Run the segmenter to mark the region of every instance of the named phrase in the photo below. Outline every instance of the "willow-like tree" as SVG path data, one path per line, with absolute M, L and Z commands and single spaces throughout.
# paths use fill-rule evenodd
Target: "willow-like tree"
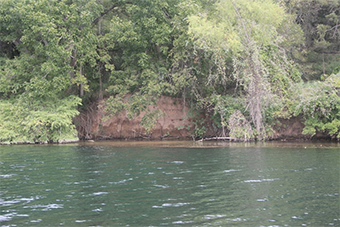
M 202 10 L 195 15 L 190 17 L 190 31 L 195 41 L 197 48 L 212 53 L 213 57 L 218 69 L 215 74 L 209 75 L 208 82 L 214 81 L 222 84 L 229 80 L 236 80 L 241 91 L 245 96 L 245 110 L 249 112 L 250 118 L 256 130 L 255 135 L 258 139 L 262 139 L 266 136 L 264 122 L 264 113 L 265 108 L 272 104 L 270 101 L 281 95 L 275 91 L 277 85 L 282 84 L 285 79 L 290 80 L 289 72 L 291 64 L 287 60 L 283 50 L 280 45 L 285 39 L 284 35 L 279 32 L 283 24 L 290 22 L 283 7 L 271 0 L 265 0 L 261 1 L 253 0 L 221 0 L 216 3 L 212 11 Z

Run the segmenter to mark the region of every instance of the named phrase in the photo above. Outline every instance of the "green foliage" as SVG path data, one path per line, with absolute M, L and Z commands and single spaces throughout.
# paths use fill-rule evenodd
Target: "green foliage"
M 235 110 L 231 115 L 228 122 L 230 129 L 230 137 L 237 140 L 244 141 L 249 141 L 254 139 L 255 137 L 255 133 L 252 128 L 252 127 L 249 122 L 239 110 Z
M 340 7 L 339 1 L 317 0 L 310 1 L 304 0 L 298 0 L 294 1 L 284 1 L 287 7 L 287 10 L 293 15 L 295 15 L 295 21 L 302 28 L 304 35 L 304 45 L 300 45 L 294 53 L 293 56 L 296 61 L 299 62 L 303 73 L 303 77 L 307 80 L 313 80 L 320 79 L 320 76 L 324 74 L 331 74 L 335 68 L 339 66 L 340 35 L 339 31 Z
M 329 76 L 324 82 L 319 81 L 296 84 L 292 89 L 292 99 L 294 100 L 290 108 L 292 113 L 296 116 L 302 114 L 305 119 L 305 127 L 302 133 L 314 136 L 318 130 L 319 131 L 325 132 L 334 137 L 340 138 L 340 129 L 339 125 L 340 115 L 340 98 L 339 93 L 340 83 L 340 73 Z
M 0 140 L 13 142 L 17 141 L 44 142 L 53 142 L 76 137 L 75 127 L 72 123 L 73 117 L 78 114 L 77 107 L 81 104 L 81 100 L 73 95 L 79 92 L 78 87 L 83 91 L 88 91 L 86 73 L 82 70 L 86 64 L 95 67 L 98 56 L 96 50 L 98 39 L 92 31 L 91 23 L 99 14 L 103 8 L 94 1 L 81 2 L 73 1 L 74 2 L 52 0 L 30 1 L 19 0 L 13 1 L 0 1 L 1 42 L 10 43 L 17 56 L 8 56 L 2 59 L 0 69 L 0 100 L 2 107 L 0 121 Z
M 146 134 L 149 134 L 151 130 L 155 127 L 156 124 L 158 119 L 163 116 L 164 116 L 164 113 L 157 109 L 158 110 L 151 111 L 149 108 L 142 118 L 140 124 L 145 128 Z
M 243 106 L 244 101 L 239 98 L 235 98 L 227 95 L 226 96 L 216 95 L 211 95 L 211 102 L 213 105 L 214 114 L 213 118 L 216 119 L 215 123 L 218 127 L 222 128 L 222 134 L 221 136 L 225 137 L 226 135 L 224 129 L 224 127 L 229 127 L 227 128 L 231 129 L 231 126 L 227 124 L 232 114 L 237 110 L 242 110 L 243 113 L 244 111 L 244 104 Z
M 48 102 L 31 99 L 25 99 L 6 101 L 0 101 L 0 142 L 33 142 L 37 143 L 54 142 L 73 139 L 77 137 L 77 133 L 72 122 L 73 117 L 78 114 L 77 107 L 81 102 L 80 98 L 74 96 L 70 96 L 64 99 L 54 99 L 54 102 Z
M 193 132 L 192 136 L 195 141 L 195 138 L 203 138 L 205 133 L 206 133 L 207 129 L 205 126 L 205 119 L 200 116 L 199 112 L 196 111 L 192 109 L 189 114 L 189 115 L 191 118 L 191 125 L 193 125 Z
M 287 39 L 284 34 L 279 33 L 282 29 L 282 23 L 288 20 L 288 16 L 284 13 L 284 8 L 270 0 L 264 1 L 250 1 L 248 0 L 236 1 L 225 0 L 216 2 L 214 9 L 210 13 L 203 10 L 198 14 L 189 17 L 190 26 L 189 31 L 195 40 L 195 47 L 211 54 L 213 60 L 216 66 L 215 73 L 209 75 L 207 79 L 209 85 L 215 85 L 217 82 L 227 88 L 227 83 L 234 80 L 239 88 L 241 93 L 245 93 L 245 100 L 243 110 L 248 109 L 251 120 L 256 129 L 258 138 L 261 139 L 265 137 L 265 121 L 264 116 L 265 110 L 276 97 L 283 99 L 287 96 L 287 90 L 293 82 L 298 81 L 300 75 L 296 72 L 294 64 L 289 62 L 284 52 L 281 50 L 280 45 Z M 225 125 L 224 109 L 229 107 L 223 107 L 222 103 L 217 101 L 216 96 L 211 99 L 215 101 L 215 111 L 218 110 L 221 116 L 221 124 Z
M 312 135 L 318 130 L 339 137 L 339 33 L 339 20 L 340 4 L 336 1 L 316 0 L 312 1 L 302 0 L 286 1 L 268 0 L 145 0 L 141 1 L 79 0 L 1 0 L 0 8 L 0 141 L 31 141 L 36 142 L 57 141 L 75 134 L 72 118 L 77 114 L 78 105 L 104 99 L 103 107 L 110 117 L 124 110 L 130 119 L 144 113 L 141 123 L 149 134 L 162 113 L 150 109 L 161 95 L 182 97 L 183 102 L 198 113 L 213 112 L 212 117 L 224 136 L 229 131 L 232 136 L 246 140 L 255 138 L 262 139 L 268 136 L 272 126 L 278 117 L 288 118 L 292 115 L 304 115 L 306 127 L 304 133 Z M 203 137 L 207 131 L 203 115 L 197 114 L 193 119 L 194 137 Z M 300 78 L 307 80 L 314 79 L 319 81 L 304 83 Z
M 115 71 L 112 71 L 109 80 L 109 85 L 106 91 L 113 96 L 107 99 L 104 104 L 106 113 L 111 116 L 125 109 L 129 118 L 137 116 L 142 112 L 147 111 L 142 120 L 141 124 L 145 127 L 147 132 L 151 131 L 151 126 L 155 126 L 155 120 L 160 117 L 160 113 L 152 111 L 148 112 L 147 107 L 151 105 L 155 105 L 157 100 L 161 94 L 174 94 L 174 86 L 170 83 L 175 81 L 175 86 L 181 84 L 180 80 L 176 82 L 177 76 L 171 77 L 169 73 L 171 67 L 171 63 L 169 57 L 174 36 L 177 36 L 179 27 L 174 28 L 172 24 L 172 18 L 177 16 L 177 5 L 180 1 L 174 0 L 160 1 L 148 0 L 125 5 L 124 13 L 113 16 L 110 24 L 109 31 L 105 36 L 109 39 L 115 41 L 115 48 L 116 52 L 112 53 L 112 57 L 115 63 Z

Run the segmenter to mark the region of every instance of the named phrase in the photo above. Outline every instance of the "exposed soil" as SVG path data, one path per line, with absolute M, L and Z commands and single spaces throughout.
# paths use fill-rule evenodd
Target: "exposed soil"
M 289 119 L 278 119 L 279 123 L 274 126 L 274 128 L 275 132 L 273 136 L 273 139 L 284 141 L 291 140 L 307 140 L 310 138 L 307 136 L 302 134 L 303 129 L 305 125 L 301 122 L 303 121 L 301 116 L 297 117 L 292 117 Z
M 149 134 L 145 134 L 145 128 L 139 124 L 145 113 L 142 112 L 139 116 L 131 120 L 128 119 L 126 111 L 123 111 L 116 115 L 105 121 L 102 119 L 105 115 L 104 111 L 98 107 L 100 103 L 93 103 L 87 106 L 87 111 L 83 110 L 80 115 L 75 118 L 75 121 L 80 139 L 95 140 L 122 139 L 180 139 L 193 138 L 194 133 L 193 131 L 195 127 L 193 123 L 192 114 L 189 113 L 189 108 L 185 106 L 182 99 L 163 96 L 157 101 L 157 106 L 151 106 L 148 108 L 153 109 L 157 108 L 165 114 L 160 118 L 159 118 L 155 127 Z M 301 134 L 304 127 L 302 116 L 287 119 L 279 119 L 280 123 L 275 126 L 275 132 L 271 139 L 284 141 L 295 140 L 328 139 L 330 139 L 326 134 L 318 133 L 312 137 Z M 204 135 L 204 137 L 211 137 L 220 136 L 220 132 L 213 127 L 211 122 L 205 122 L 204 126 L 208 129 Z M 200 118 L 205 118 L 203 114 Z
M 278 119 L 280 123 L 276 124 L 274 128 L 275 132 L 273 136 L 274 141 L 275 140 L 287 141 L 298 140 L 331 140 L 330 136 L 322 132 L 318 132 L 314 135 L 313 136 L 307 135 L 302 134 L 304 126 L 303 121 L 304 121 L 302 116 L 298 116 L 296 117 L 292 117 L 288 119 Z
M 98 107 L 98 103 L 94 103 L 88 107 L 87 111 L 82 111 L 80 115 L 76 119 L 76 123 L 80 138 L 87 139 L 94 139 L 98 140 L 103 139 L 135 139 L 139 138 L 160 139 L 168 138 L 171 139 L 188 138 L 192 136 L 191 119 L 189 116 L 189 109 L 183 103 L 181 99 L 162 96 L 158 101 L 156 106 L 150 106 L 150 109 L 159 108 L 164 114 L 162 117 L 158 119 L 156 126 L 149 134 L 145 134 L 145 128 L 139 124 L 145 113 L 143 112 L 137 117 L 131 120 L 128 119 L 126 111 L 124 111 L 112 117 L 107 121 L 103 121 L 104 111 Z

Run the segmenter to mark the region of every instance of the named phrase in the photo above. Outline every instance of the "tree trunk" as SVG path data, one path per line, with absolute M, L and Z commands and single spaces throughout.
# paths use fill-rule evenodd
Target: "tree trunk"
M 245 74 L 251 74 L 250 83 L 248 89 L 248 106 L 250 107 L 249 111 L 252 119 L 252 121 L 256 128 L 257 134 L 257 139 L 263 139 L 262 127 L 263 125 L 262 109 L 261 98 L 263 94 L 261 70 L 260 60 L 257 55 L 256 50 L 256 45 L 251 39 L 251 27 L 249 31 L 248 30 L 240 13 L 235 4 L 233 3 L 235 11 L 241 23 L 244 32 L 245 38 L 245 48 L 246 53 L 245 62 L 248 63 L 245 69 Z
M 69 65 L 71 66 L 71 69 L 69 73 L 70 81 L 72 81 L 72 80 L 75 76 L 74 72 L 74 68 L 77 62 L 77 49 L 72 45 L 69 47 L 73 49 L 70 58 L 71 56 L 71 60 Z M 72 82 L 68 89 L 68 92 L 69 94 L 72 93 L 73 88 L 72 87 L 73 85 Z
M 102 100 L 103 98 L 103 92 L 102 77 L 100 73 L 99 75 L 99 90 L 100 88 L 99 93 L 99 100 Z
M 224 120 L 224 115 L 220 113 L 221 121 L 222 131 L 222 135 L 220 136 L 225 137 L 226 137 L 224 123 L 223 124 Z
M 251 69 L 250 69 L 252 76 L 249 89 L 249 98 L 248 98 L 250 109 L 249 111 L 256 129 L 257 133 L 257 138 L 261 140 L 263 138 L 262 127 L 263 123 L 262 108 L 261 100 L 263 92 L 262 85 L 262 79 L 260 73 L 260 69 L 261 71 L 258 61 L 257 56 L 253 56 L 255 55 L 254 51 L 251 50 L 248 59 Z
M 80 85 L 80 89 L 79 94 L 81 98 L 84 94 L 84 85 L 85 84 L 81 83 L 80 83 L 79 87 Z M 81 65 L 80 70 L 80 75 L 83 75 L 83 68 Z

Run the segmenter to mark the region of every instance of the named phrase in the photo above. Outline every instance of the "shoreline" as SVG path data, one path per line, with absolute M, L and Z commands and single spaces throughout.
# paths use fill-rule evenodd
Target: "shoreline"
M 189 137 L 169 137 L 163 138 L 149 137 L 151 138 L 143 137 L 138 137 L 112 138 L 108 138 L 102 139 L 104 138 L 90 139 L 73 139 L 58 141 L 59 142 L 48 143 L 47 141 L 43 142 L 20 141 L 10 142 L 0 142 L 0 145 L 46 145 L 61 144 L 84 143 L 107 142 L 177 142 L 209 142 L 232 143 L 238 144 L 247 143 L 266 143 L 271 142 L 294 143 L 316 143 L 320 142 L 333 143 L 339 143 L 339 141 L 335 139 L 330 138 L 312 138 L 308 139 L 305 135 L 297 138 L 291 137 L 282 137 L 273 139 L 268 139 L 264 141 L 242 141 L 234 139 L 230 137 L 207 137 L 195 140 Z

